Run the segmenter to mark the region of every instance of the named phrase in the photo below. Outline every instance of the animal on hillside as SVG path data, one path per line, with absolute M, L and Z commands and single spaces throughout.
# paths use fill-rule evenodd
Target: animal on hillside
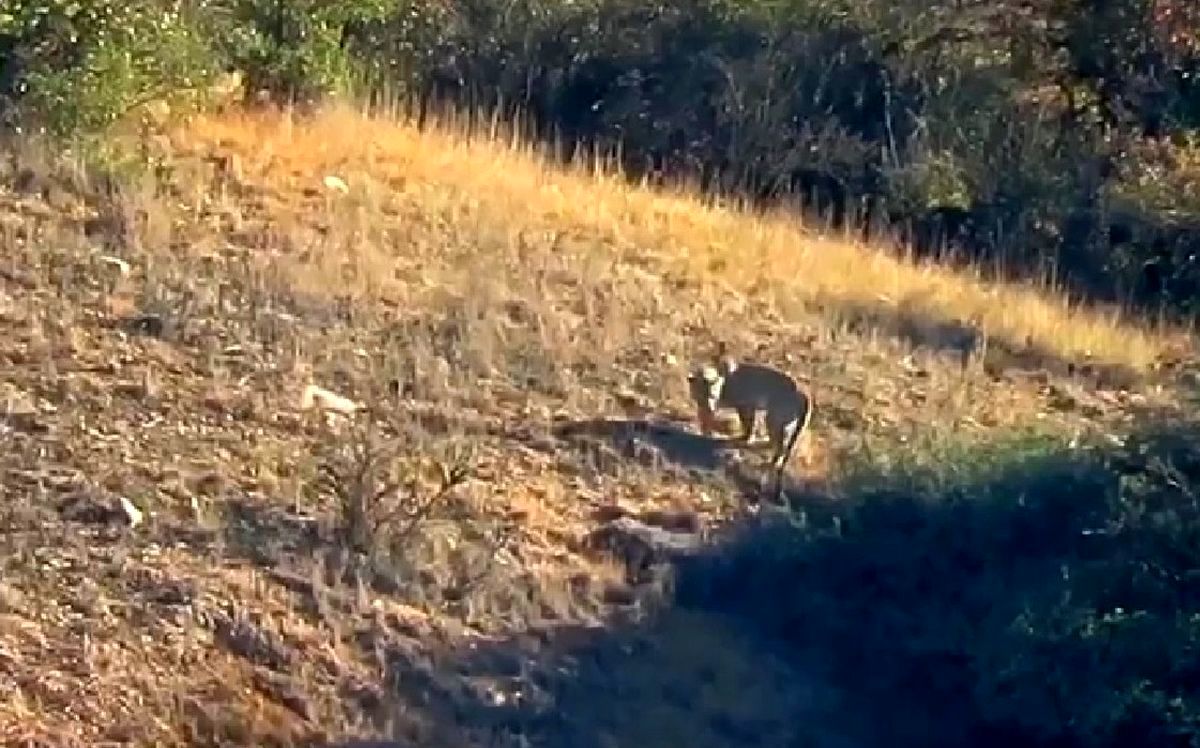
M 740 441 L 747 446 L 752 442 L 759 411 L 763 411 L 768 438 L 773 450 L 771 465 L 774 475 L 773 495 L 777 501 L 782 497 L 783 474 L 796 443 L 806 432 L 810 422 L 814 405 L 813 395 L 788 374 L 770 365 L 738 360 L 728 355 L 725 345 L 721 344 L 713 362 L 699 365 L 688 376 L 689 392 L 695 406 L 701 431 L 706 436 L 711 434 L 716 421 L 715 414 L 719 408 L 732 408 L 737 413 L 742 429 Z

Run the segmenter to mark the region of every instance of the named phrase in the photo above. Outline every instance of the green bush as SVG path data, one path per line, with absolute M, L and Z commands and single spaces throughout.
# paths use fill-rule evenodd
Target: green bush
M 178 93 L 193 101 L 221 72 L 241 70 L 252 89 L 265 89 L 289 99 L 317 99 L 333 93 L 347 93 L 364 67 L 354 60 L 351 29 L 388 18 L 393 5 L 382 0 L 344 0 L 332 2 L 284 2 L 277 0 L 200 0 L 182 4 L 156 0 L 17 0 L 0 11 L 0 54 L 6 62 L 0 72 L 0 109 L 10 121 L 43 127 L 58 135 L 100 132 L 137 105 L 156 99 L 172 100 Z
M 0 79 L 0 109 L 12 118 L 31 121 L 59 135 L 105 128 L 135 106 L 155 98 L 167 98 L 180 89 L 199 89 L 219 71 L 207 41 L 199 34 L 193 19 L 158 0 L 17 0 L 0 11 L 0 53 L 7 61 Z
M 290 3 L 277 0 L 207 0 L 205 16 L 208 34 L 228 64 L 246 73 L 251 90 L 266 90 L 285 100 L 319 100 L 330 95 L 351 93 L 366 64 L 355 56 L 356 31 L 386 20 L 397 12 L 395 4 L 384 0 L 298 0 Z

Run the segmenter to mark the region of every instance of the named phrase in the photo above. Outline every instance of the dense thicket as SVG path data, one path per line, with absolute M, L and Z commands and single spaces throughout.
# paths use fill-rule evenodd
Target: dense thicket
M 35 116 L 61 131 L 97 127 L 142 98 L 193 87 L 223 68 L 247 72 L 252 86 L 298 97 L 318 96 L 354 80 L 415 97 L 524 109 L 545 135 L 619 148 L 634 174 L 687 174 L 714 189 L 743 191 L 759 198 L 799 193 L 833 220 L 872 230 L 890 226 L 928 251 L 952 243 L 971 259 L 997 260 L 1014 270 L 1049 272 L 1096 297 L 1129 299 L 1195 314 L 1200 304 L 1200 7 L 1188 0 L 638 0 L 191 0 L 14 0 L 0 10 L 0 104 L 8 116 Z

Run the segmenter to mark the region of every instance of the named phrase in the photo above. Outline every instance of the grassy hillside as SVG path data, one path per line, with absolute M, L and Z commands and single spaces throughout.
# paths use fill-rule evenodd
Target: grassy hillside
M 4 545 L 0 569 L 0 692 L 0 742 L 243 745 L 311 744 L 386 733 L 422 745 L 603 745 L 870 744 L 834 685 L 777 654 L 734 621 L 705 610 L 667 608 L 669 580 L 634 583 L 619 562 L 582 542 L 606 518 L 623 512 L 661 523 L 699 524 L 709 536 L 751 517 L 745 495 L 762 462 L 695 437 L 683 382 L 687 364 L 724 339 L 738 352 L 780 365 L 814 388 L 818 405 L 812 441 L 792 465 L 792 497 L 846 500 L 850 477 L 879 466 L 935 464 L 948 454 L 1004 439 L 1121 437 L 1137 412 L 1176 408 L 1178 363 L 1195 357 L 1187 335 L 1069 304 L 1050 289 L 998 284 L 843 240 L 789 218 L 705 203 L 686 193 L 636 188 L 590 164 L 565 172 L 504 133 L 471 131 L 449 119 L 428 128 L 337 107 L 302 120 L 272 110 L 207 116 L 138 144 L 141 165 L 102 179 L 79 162 L 18 143 L 0 193 L 0 377 L 6 405 L 0 425 Z M 305 384 L 316 384 L 376 408 L 372 418 L 326 420 L 301 409 Z M 382 484 L 396 487 L 374 514 L 346 533 L 356 509 Z M 125 527 L 121 496 L 145 514 L 137 527 Z

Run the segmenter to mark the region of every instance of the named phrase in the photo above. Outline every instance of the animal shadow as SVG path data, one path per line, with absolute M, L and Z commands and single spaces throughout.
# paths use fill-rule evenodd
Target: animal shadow
M 724 456 L 732 444 L 729 439 L 701 435 L 675 423 L 642 419 L 599 418 L 560 423 L 552 428 L 553 436 L 581 451 L 596 454 L 597 447 L 613 451 L 608 456 L 649 466 L 669 464 L 688 469 L 714 471 L 723 468 L 726 463 Z
M 746 446 L 734 436 L 704 436 L 674 422 L 633 419 L 599 418 L 561 423 L 552 429 L 553 436 L 560 442 L 571 446 L 580 461 L 602 471 L 613 469 L 619 463 L 633 463 L 658 469 L 687 471 L 677 476 L 681 479 L 695 479 L 697 471 L 728 482 L 747 500 L 755 504 L 770 493 L 771 477 L 765 451 L 768 445 L 762 438 Z M 811 491 L 809 486 L 785 474 L 782 496 L 770 498 L 789 504 L 805 498 Z

